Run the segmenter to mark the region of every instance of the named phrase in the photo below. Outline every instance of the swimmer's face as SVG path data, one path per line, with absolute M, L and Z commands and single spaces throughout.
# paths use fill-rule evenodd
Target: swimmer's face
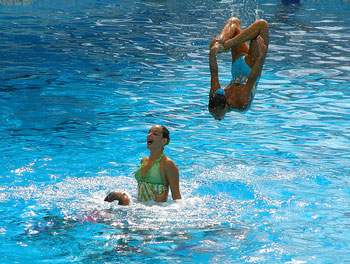
M 150 129 L 148 134 L 147 137 L 147 147 L 150 151 L 152 149 L 163 148 L 167 141 L 167 139 L 163 138 L 162 126 L 156 125 Z

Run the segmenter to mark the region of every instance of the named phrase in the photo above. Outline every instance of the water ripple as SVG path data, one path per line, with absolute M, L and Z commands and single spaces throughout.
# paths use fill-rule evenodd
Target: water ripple
M 341 1 L 305 1 L 297 5 L 270 1 L 173 2 L 169 1 L 87 1 L 83 2 L 38 0 L 27 6 L 0 6 L 0 149 L 2 154 L 0 184 L 0 211 L 5 217 L 0 224 L 1 254 L 7 254 L 9 262 L 30 262 L 31 258 L 43 263 L 49 259 L 60 262 L 190 262 L 194 260 L 205 263 L 218 262 L 308 262 L 323 263 L 345 260 L 349 252 L 347 235 L 349 183 L 348 175 L 350 132 L 348 127 L 350 110 L 349 69 L 349 20 L 347 4 Z M 210 76 L 208 66 L 208 43 L 232 14 L 240 16 L 244 27 L 256 19 L 257 14 L 270 22 L 270 46 L 257 92 L 251 110 L 244 114 L 232 112 L 221 122 L 214 121 L 207 109 Z M 148 206 L 134 202 L 131 207 L 123 208 L 101 201 L 109 191 L 123 189 L 132 197 L 136 197 L 133 173 L 147 152 L 145 141 L 148 129 L 153 123 L 162 123 L 170 128 L 172 141 L 165 151 L 179 166 L 183 201 Z M 223 55 L 218 58 L 222 85 L 230 83 L 230 56 Z M 8 253 L 20 247 L 23 257 Z

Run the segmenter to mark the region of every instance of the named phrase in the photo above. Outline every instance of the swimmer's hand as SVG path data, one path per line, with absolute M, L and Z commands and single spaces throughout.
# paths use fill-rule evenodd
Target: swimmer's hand
M 259 36 L 261 35 L 257 36 L 256 41 L 258 44 L 258 48 L 259 56 L 262 56 L 266 53 L 267 47 L 265 44 L 265 43 L 261 36 Z
M 213 54 L 217 54 L 225 52 L 225 50 L 223 44 L 219 42 L 217 42 L 211 47 L 210 51 L 213 52 L 215 53 Z
M 209 45 L 209 48 L 212 48 L 215 43 L 218 42 L 222 44 L 223 44 L 223 40 L 222 40 L 220 35 L 219 35 L 214 38 L 212 40 Z
M 168 198 L 168 190 L 165 190 L 165 191 L 160 194 L 159 194 L 154 191 L 153 190 L 153 194 L 154 194 L 156 198 L 156 202 L 166 202 Z

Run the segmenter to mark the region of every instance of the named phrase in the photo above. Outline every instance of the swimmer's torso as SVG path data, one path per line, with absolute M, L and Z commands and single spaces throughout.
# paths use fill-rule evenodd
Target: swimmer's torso
M 160 167 L 160 162 L 164 154 L 162 154 L 149 168 L 143 178 L 142 173 L 143 164 L 145 164 L 146 160 L 142 162 L 141 166 L 138 169 L 135 174 L 135 177 L 138 183 L 137 200 L 141 202 L 150 201 L 156 201 L 156 198 L 153 192 L 160 194 L 169 189 L 167 185 L 164 184 L 162 175 Z
M 230 96 L 231 100 L 229 100 L 229 106 L 230 104 L 229 110 L 231 111 L 237 109 L 243 108 L 245 106 L 241 106 L 242 102 L 239 98 L 241 91 L 240 91 L 246 83 L 249 75 L 251 71 L 251 67 L 247 63 L 243 54 L 237 58 L 232 64 L 231 72 L 232 76 L 232 80 L 230 84 L 225 88 L 225 92 L 234 96 Z M 249 102 L 243 102 L 249 106 L 245 111 L 249 109 L 252 100 L 253 100 L 257 87 L 259 79 L 254 83 Z

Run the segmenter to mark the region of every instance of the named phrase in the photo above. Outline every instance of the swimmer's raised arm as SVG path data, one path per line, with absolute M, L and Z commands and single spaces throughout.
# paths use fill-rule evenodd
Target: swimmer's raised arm
M 216 57 L 217 51 L 214 46 L 210 50 L 209 55 L 209 59 L 211 78 L 211 83 L 210 96 L 216 92 L 216 90 L 217 90 L 221 88 L 219 81 L 218 74 L 218 68 L 217 59 Z

